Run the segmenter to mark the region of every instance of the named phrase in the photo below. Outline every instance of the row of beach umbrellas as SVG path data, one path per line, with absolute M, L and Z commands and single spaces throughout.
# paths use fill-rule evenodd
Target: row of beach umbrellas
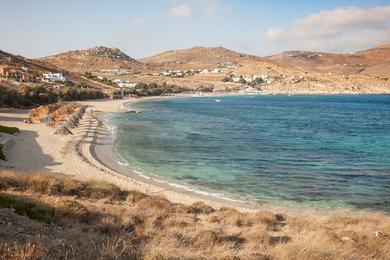
M 66 135 L 73 134 L 71 130 L 69 129 L 73 129 L 77 127 L 85 112 L 87 106 L 83 105 L 76 111 L 71 114 L 71 115 L 64 124 L 63 124 L 53 133 L 55 134 L 62 135 Z

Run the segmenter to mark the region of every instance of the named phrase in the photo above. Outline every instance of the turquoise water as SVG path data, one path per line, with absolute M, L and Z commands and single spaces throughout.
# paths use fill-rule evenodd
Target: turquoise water
M 298 204 L 319 207 L 344 207 L 377 209 L 390 211 L 390 95 L 354 95 L 352 96 L 263 96 L 215 97 L 172 99 L 139 103 L 136 107 L 150 112 L 134 114 L 127 113 L 113 114 L 110 120 L 116 127 L 116 138 L 113 149 L 122 160 L 145 174 L 203 191 L 220 194 L 228 197 L 259 202 L 269 202 L 281 204 Z

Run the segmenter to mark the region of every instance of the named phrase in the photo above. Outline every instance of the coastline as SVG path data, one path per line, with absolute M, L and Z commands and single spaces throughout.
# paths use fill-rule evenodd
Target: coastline
M 9 136 L 9 141 L 4 152 L 8 161 L 0 161 L 0 170 L 20 171 L 24 174 L 31 174 L 37 172 L 45 172 L 49 174 L 68 176 L 85 181 L 94 180 L 112 183 L 123 189 L 140 191 L 150 195 L 160 195 L 175 203 L 185 204 L 189 205 L 198 201 L 202 201 L 215 208 L 229 207 L 245 211 L 255 211 L 261 207 L 250 203 L 232 200 L 228 198 L 220 198 L 213 196 L 175 186 L 168 183 L 146 178 L 136 173 L 129 168 L 119 164 L 112 154 L 110 148 L 112 137 L 110 130 L 104 126 L 101 116 L 107 113 L 124 111 L 124 107 L 128 103 L 139 102 L 155 98 L 156 97 L 133 100 L 99 100 L 76 102 L 89 107 L 78 127 L 72 130 L 74 135 L 62 136 L 54 135 L 55 128 L 50 128 L 43 123 L 33 124 L 27 124 L 22 121 L 27 118 L 28 110 L 9 109 L 0 112 L 0 124 L 17 127 L 21 130 L 16 136 Z M 173 98 L 168 96 L 156 98 Z M 90 115 L 92 109 L 94 116 Z
M 244 211 L 270 210 L 286 213 L 301 213 L 303 209 L 305 213 L 315 213 L 315 215 L 327 213 L 328 209 L 323 210 L 314 208 L 277 205 L 267 203 L 263 204 L 245 201 L 236 200 L 189 189 L 170 183 L 150 178 L 134 171 L 130 166 L 122 165 L 112 152 L 111 147 L 114 138 L 111 132 L 104 123 L 104 115 L 108 113 L 125 112 L 127 105 L 150 100 L 176 98 L 190 98 L 194 95 L 180 95 L 176 96 L 154 97 L 136 99 L 83 101 L 77 103 L 89 106 L 85 115 L 79 126 L 74 131 L 74 135 L 61 137 L 53 135 L 54 129 L 49 127 L 42 123 L 30 125 L 22 122 L 27 111 L 14 110 L 9 113 L 0 113 L 0 123 L 21 128 L 21 133 L 11 138 L 11 144 L 6 148 L 5 153 L 9 157 L 9 161 L 0 164 L 6 168 L 29 173 L 39 171 L 43 171 L 53 174 L 61 173 L 61 174 L 82 180 L 98 180 L 112 183 L 123 189 L 140 191 L 150 195 L 160 195 L 175 203 L 186 204 L 188 205 L 198 201 L 202 201 L 215 208 L 229 207 Z M 32 146 L 31 151 L 24 153 L 26 146 Z M 4 115 L 10 119 L 4 120 Z M 29 158 L 32 153 L 34 158 Z M 338 209 L 332 209 L 331 213 Z M 212 96 L 222 96 L 220 95 L 208 95 Z M 16 118 L 15 114 L 21 116 Z

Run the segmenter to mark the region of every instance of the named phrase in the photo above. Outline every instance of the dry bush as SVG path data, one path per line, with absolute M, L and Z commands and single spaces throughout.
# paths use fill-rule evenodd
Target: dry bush
M 118 200 L 122 199 L 125 200 L 127 195 L 126 192 L 122 192 L 118 187 L 112 184 L 106 182 L 96 181 L 90 181 L 92 182 L 88 182 L 87 186 L 89 193 L 89 197 L 97 199 L 102 199 L 104 198 L 114 200 Z
M 64 220 L 68 221 L 71 218 L 77 219 L 78 221 L 83 222 L 88 222 L 89 219 L 91 215 L 87 208 L 80 203 L 74 200 L 66 199 L 57 199 L 54 205 L 55 209 L 55 213 L 56 217 L 60 220 Z
M 0 241 L 0 259 L 18 259 L 23 260 L 27 259 L 32 260 L 36 260 L 41 259 L 41 258 L 44 254 L 44 252 L 41 245 L 35 243 L 29 242 L 25 244 L 21 245 L 10 245 L 1 240 Z
M 27 183 L 27 189 L 33 192 L 35 192 L 45 194 L 55 194 L 59 192 L 59 188 L 61 184 L 60 180 L 51 176 L 42 174 L 33 174 L 28 178 Z
M 178 212 L 190 214 L 210 214 L 216 211 L 211 207 L 207 205 L 203 202 L 199 201 L 200 202 L 196 202 L 190 205 L 182 205 L 178 208 Z
M 133 190 L 128 192 L 126 200 L 131 202 L 134 203 L 135 203 L 141 200 L 142 199 L 146 198 L 147 196 L 146 194 L 136 191 Z
M 133 247 L 131 243 L 128 243 L 131 239 L 126 232 L 121 231 L 117 234 L 113 236 L 106 239 L 98 248 L 100 257 L 102 259 L 135 259 L 139 258 L 138 250 Z
M 164 197 L 158 196 L 146 196 L 137 202 L 137 207 L 141 210 L 148 210 L 154 208 L 161 209 L 167 211 L 174 212 L 175 208 L 174 204 L 170 202 L 166 199 Z
M 22 190 L 22 191 L 26 189 L 27 179 L 23 176 L 19 174 L 12 172 L 10 172 L 0 171 L 0 190 Z

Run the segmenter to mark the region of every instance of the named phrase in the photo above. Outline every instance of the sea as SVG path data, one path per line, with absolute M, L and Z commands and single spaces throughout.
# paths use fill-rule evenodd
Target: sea
M 215 196 L 264 204 L 268 203 L 284 206 L 312 207 L 324 209 L 342 208 L 390 211 L 390 95 L 260 95 L 248 96 L 233 96 L 177 98 L 151 100 L 127 105 L 131 109 L 138 109 L 142 113 L 113 113 L 108 116 L 109 123 L 115 128 L 115 139 L 112 150 L 118 160 L 142 175 Z

